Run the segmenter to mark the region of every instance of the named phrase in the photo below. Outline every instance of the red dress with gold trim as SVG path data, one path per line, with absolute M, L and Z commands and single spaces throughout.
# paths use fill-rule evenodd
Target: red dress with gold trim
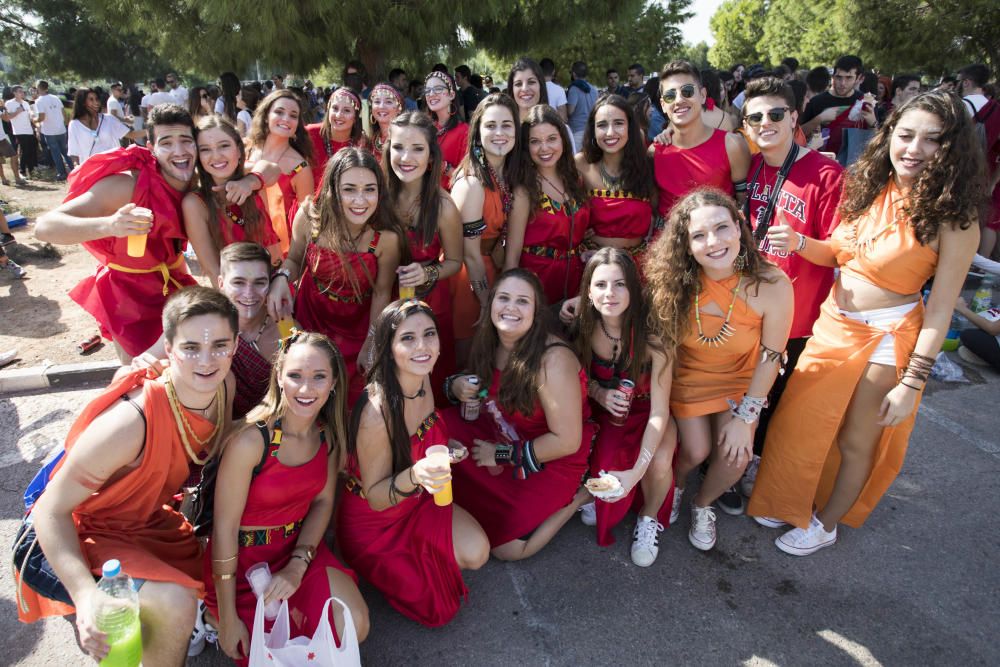
M 584 267 L 580 254 L 584 248 L 583 241 L 590 222 L 590 210 L 588 205 L 579 203 L 574 200 L 566 203 L 555 202 L 546 194 L 542 192 L 539 204 L 525 230 L 519 266 L 536 274 L 542 283 L 547 301 L 551 305 L 578 294 Z

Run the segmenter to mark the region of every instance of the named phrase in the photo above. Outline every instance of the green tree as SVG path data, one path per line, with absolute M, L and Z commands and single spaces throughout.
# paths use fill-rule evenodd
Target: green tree
M 771 0 L 765 19 L 761 49 L 767 61 L 774 64 L 789 56 L 796 57 L 803 66 L 831 65 L 841 55 L 858 52 L 859 46 L 857 39 L 851 30 L 844 9 L 848 3 L 843 0 L 812 0 L 806 3 L 795 0 Z
M 129 82 L 140 81 L 151 74 L 167 72 L 171 65 L 146 46 L 144 38 L 93 10 L 80 0 L 1 0 L 0 5 L 0 43 L 15 65 L 13 74 L 19 78 L 48 77 L 71 77 L 77 79 L 98 79 L 111 78 Z
M 709 60 L 715 68 L 728 68 L 739 62 L 749 65 L 764 60 L 765 56 L 761 49 L 767 6 L 766 0 L 726 0 L 719 7 L 710 19 L 710 26 L 715 42 L 709 52 Z
M 710 67 L 709 54 L 710 48 L 706 42 L 703 41 L 693 45 L 687 44 L 678 52 L 677 57 L 692 63 L 699 69 L 705 69 Z

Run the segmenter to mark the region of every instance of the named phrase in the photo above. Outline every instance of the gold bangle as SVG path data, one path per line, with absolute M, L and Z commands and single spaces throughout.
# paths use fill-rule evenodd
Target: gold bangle
M 236 575 L 235 573 L 225 574 L 219 574 L 213 573 L 213 579 L 219 581 L 224 581 L 226 580 L 235 579 Z
M 239 557 L 236 555 L 233 556 L 225 559 L 213 559 L 212 562 L 214 563 L 218 563 L 222 564 L 227 563 L 233 561 L 234 561 Z

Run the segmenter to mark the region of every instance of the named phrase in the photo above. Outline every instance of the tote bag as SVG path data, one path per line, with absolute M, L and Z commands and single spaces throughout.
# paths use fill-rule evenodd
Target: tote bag
M 356 631 L 350 611 L 340 599 L 331 596 L 324 605 L 322 615 L 312 638 L 302 637 L 290 638 L 290 629 L 287 601 L 283 601 L 270 633 L 264 632 L 264 597 L 258 597 L 255 613 L 249 660 L 250 667 L 360 667 L 360 655 Z M 344 615 L 344 628 L 340 647 L 336 647 L 333 629 L 330 623 L 330 605 L 334 602 L 342 606 Z

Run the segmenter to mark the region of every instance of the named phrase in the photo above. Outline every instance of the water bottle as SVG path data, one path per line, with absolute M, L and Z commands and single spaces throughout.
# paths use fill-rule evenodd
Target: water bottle
M 977 314 L 988 310 L 992 307 L 992 296 L 993 280 L 991 276 L 985 276 L 982 280 L 970 304 L 970 309 Z
M 99 591 L 95 597 L 95 619 L 98 629 L 107 635 L 107 641 L 110 647 L 109 653 L 99 664 L 103 667 L 139 667 L 142 657 L 142 636 L 139 615 L 139 599 L 130 576 L 122 571 L 120 562 L 115 559 L 103 563 L 102 576 L 97 585 Z

